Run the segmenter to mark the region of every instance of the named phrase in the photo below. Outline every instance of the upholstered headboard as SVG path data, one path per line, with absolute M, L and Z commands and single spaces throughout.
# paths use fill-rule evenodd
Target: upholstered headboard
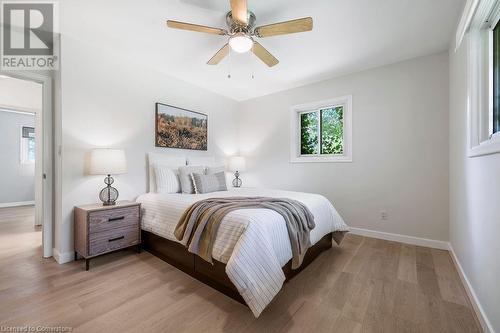
M 187 165 L 187 161 L 185 156 L 177 155 L 171 155 L 156 153 L 148 153 L 148 171 L 149 185 L 148 192 L 156 192 L 156 183 L 154 170 L 154 166 L 158 164 L 159 165 L 163 165 L 168 166 L 174 168 L 176 168 Z
M 175 155 L 156 153 L 148 153 L 148 175 L 149 185 L 148 192 L 156 192 L 156 182 L 154 170 L 154 165 L 162 165 L 173 168 L 176 168 L 187 165 L 199 165 L 212 167 L 216 166 L 220 166 L 225 164 L 224 158 L 219 158 L 207 156 L 192 156 L 188 157 L 180 155 Z
M 215 157 L 205 156 L 188 156 L 187 159 L 187 163 L 188 165 L 199 166 L 214 166 L 216 165 L 216 161 Z

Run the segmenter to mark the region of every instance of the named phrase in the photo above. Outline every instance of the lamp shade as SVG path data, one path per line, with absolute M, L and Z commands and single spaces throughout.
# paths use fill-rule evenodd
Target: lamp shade
M 240 171 L 245 171 L 246 167 L 246 165 L 245 158 L 241 156 L 234 156 L 230 158 L 229 163 L 229 170 L 233 172 Z
M 126 159 L 124 150 L 118 149 L 92 149 L 90 157 L 90 168 L 89 173 L 93 175 L 113 175 L 126 173 L 127 171 Z

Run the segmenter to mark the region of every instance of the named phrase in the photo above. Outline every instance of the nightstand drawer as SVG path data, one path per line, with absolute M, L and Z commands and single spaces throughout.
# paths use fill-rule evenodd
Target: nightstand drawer
M 92 234 L 129 226 L 135 226 L 136 230 L 139 223 L 139 206 L 131 206 L 133 207 L 128 207 L 105 210 L 98 211 L 94 211 L 89 213 L 89 232 Z
M 89 255 L 94 256 L 103 253 L 139 244 L 140 241 L 139 230 L 136 226 L 125 226 L 123 227 L 117 228 L 92 234 L 89 237 Z

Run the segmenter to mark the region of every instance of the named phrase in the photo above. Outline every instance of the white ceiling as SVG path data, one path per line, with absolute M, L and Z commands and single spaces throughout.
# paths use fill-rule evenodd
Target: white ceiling
M 379 66 L 411 58 L 447 50 L 463 6 L 464 0 L 317 0 L 313 1 L 297 0 L 248 0 L 249 8 L 257 15 L 257 25 L 265 24 L 309 16 L 314 20 L 314 31 L 284 36 L 277 36 L 258 40 L 281 61 L 277 66 L 270 69 L 251 54 L 232 54 L 230 59 L 225 59 L 217 66 L 209 66 L 205 63 L 226 41 L 226 37 L 165 28 L 165 20 L 171 19 L 225 28 L 225 15 L 229 8 L 229 0 L 152 0 L 148 1 L 96 1 L 90 9 L 86 1 L 89 17 L 85 19 L 80 6 L 74 9 L 75 19 L 86 21 L 86 32 L 93 31 L 103 37 L 115 48 L 120 48 L 135 57 L 140 57 L 155 69 L 238 101 L 264 95 L 336 76 Z M 230 71 L 231 79 L 226 78 Z M 97 20 L 100 14 L 103 20 Z

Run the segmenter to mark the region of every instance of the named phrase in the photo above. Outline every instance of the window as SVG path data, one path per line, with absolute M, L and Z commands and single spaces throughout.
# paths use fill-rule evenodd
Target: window
M 28 164 L 35 163 L 35 129 L 32 127 L 23 126 L 21 131 L 21 135 L 20 160 L 22 164 Z
M 291 162 L 350 162 L 352 159 L 351 142 L 351 97 L 347 96 L 332 100 L 319 102 L 296 106 L 292 108 L 292 137 Z
M 485 1 L 477 3 L 477 8 L 471 9 L 471 19 L 467 26 L 460 27 L 457 36 L 457 46 L 462 41 L 459 37 L 462 33 L 466 34 L 468 41 L 468 73 L 467 77 L 468 109 L 468 144 L 469 148 L 468 156 L 473 157 L 500 152 L 500 26 L 499 22 L 500 16 L 500 7 L 497 1 Z
M 500 131 L 500 23 L 497 23 L 493 31 L 493 69 L 492 67 L 493 75 L 493 92 L 492 96 L 493 100 L 493 104 L 492 127 L 491 132 L 492 134 L 496 133 Z
M 322 109 L 317 111 L 301 113 L 301 134 L 300 132 L 301 155 L 343 155 L 343 129 L 344 125 L 343 118 L 343 105 L 333 107 Z

